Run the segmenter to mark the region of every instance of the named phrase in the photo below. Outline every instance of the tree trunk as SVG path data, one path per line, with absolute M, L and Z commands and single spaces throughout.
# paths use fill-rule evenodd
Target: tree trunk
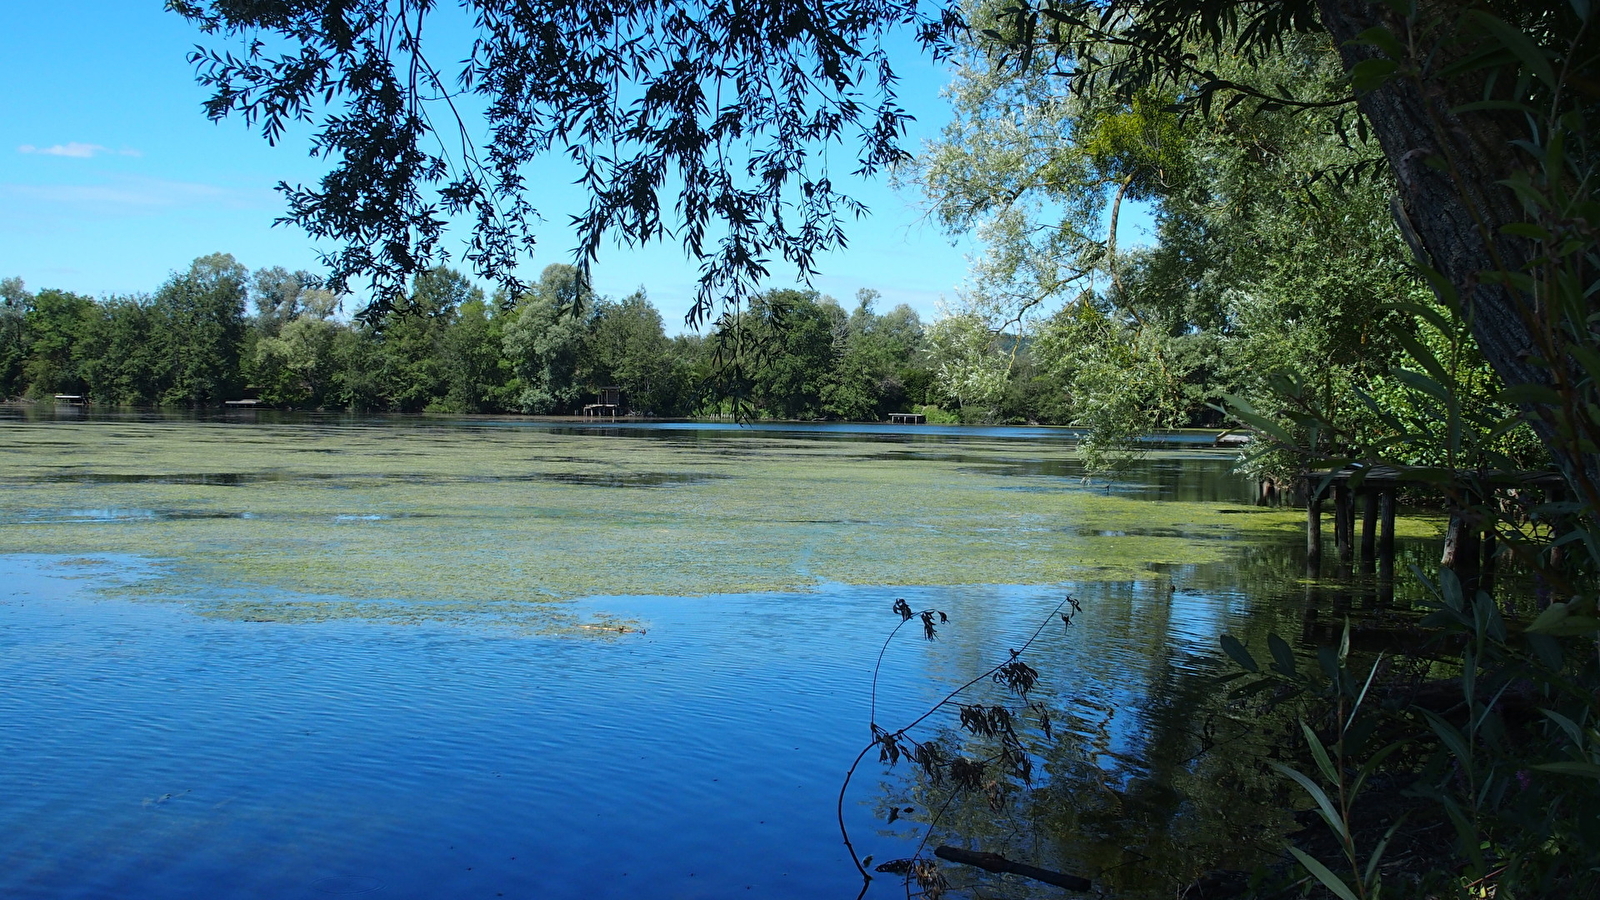
M 1430 56 L 1423 78 L 1398 75 L 1359 97 L 1359 107 L 1395 173 L 1398 192 L 1395 218 L 1421 265 L 1437 270 L 1456 291 L 1456 304 L 1472 316 L 1473 332 L 1486 359 L 1506 385 L 1553 385 L 1552 370 L 1529 360 L 1550 357 L 1550 323 L 1543 322 L 1532 298 L 1481 278 L 1485 270 L 1524 272 L 1536 249 L 1529 241 L 1501 233 L 1502 226 L 1529 221 L 1516 196 L 1500 182 L 1536 164 L 1512 143 L 1530 136 L 1518 115 L 1497 111 L 1451 112 L 1460 105 L 1484 99 L 1486 71 L 1444 80 L 1430 74 L 1463 57 L 1471 48 L 1456 39 L 1455 24 L 1471 4 L 1463 0 L 1423 0 L 1414 20 L 1429 27 L 1414 29 L 1386 4 L 1352 0 L 1318 0 L 1323 23 L 1338 46 L 1347 72 L 1364 60 L 1382 56 L 1374 47 L 1349 43 L 1368 28 L 1385 27 L 1404 44 L 1415 39 L 1417 58 Z M 1588 501 L 1598 500 L 1592 487 L 1600 484 L 1600 455 L 1580 452 L 1561 439 L 1547 409 L 1525 407 L 1526 414 L 1563 473 Z M 1444 163 L 1443 171 L 1428 163 Z
M 1480 533 L 1476 524 L 1466 515 L 1458 511 L 1450 517 L 1440 566 L 1453 570 L 1460 583 L 1464 597 L 1470 601 L 1475 595 L 1479 585 L 1479 572 L 1481 549 Z

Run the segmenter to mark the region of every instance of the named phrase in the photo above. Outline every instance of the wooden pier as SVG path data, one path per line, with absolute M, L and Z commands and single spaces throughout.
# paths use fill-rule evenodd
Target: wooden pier
M 913 424 L 926 424 L 926 415 L 919 413 L 890 413 L 888 417 L 890 424 L 908 425 Z
M 614 420 L 623 414 L 622 388 L 614 386 L 600 388 L 598 402 L 583 406 L 583 413 L 584 417 L 606 418 Z
M 1472 506 L 1492 502 L 1498 490 L 1538 489 L 1551 499 L 1562 497 L 1567 483 L 1555 472 L 1492 472 L 1460 473 L 1440 484 L 1439 471 L 1381 466 L 1348 466 L 1335 472 L 1312 472 L 1302 476 L 1307 504 L 1307 575 L 1318 576 L 1321 564 L 1324 503 L 1331 499 L 1333 505 L 1334 545 L 1339 566 L 1346 574 L 1358 560 L 1361 574 L 1375 574 L 1387 584 L 1394 577 L 1396 496 L 1401 485 L 1432 486 L 1444 494 L 1451 512 L 1441 564 L 1455 572 L 1465 590 L 1491 589 L 1495 564 L 1496 534 L 1468 512 Z M 1359 556 L 1356 520 L 1360 508 Z

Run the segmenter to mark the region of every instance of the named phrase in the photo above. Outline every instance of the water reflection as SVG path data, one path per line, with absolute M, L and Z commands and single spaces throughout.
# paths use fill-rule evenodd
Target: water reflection
M 1031 699 L 1058 715 L 1048 738 L 1032 714 L 1023 715 L 1025 738 L 1036 754 L 1034 790 L 1006 791 L 999 806 L 986 794 L 957 794 L 948 781 L 933 782 L 912 766 L 901 767 L 904 781 L 886 786 L 876 807 L 919 810 L 886 834 L 908 840 L 937 816 L 928 844 L 947 844 L 1003 854 L 1029 864 L 1089 877 L 1101 892 L 1120 897 L 1167 897 L 1211 868 L 1249 868 L 1269 855 L 1268 837 L 1283 827 L 1281 781 L 1259 763 L 1267 733 L 1241 726 L 1211 686 L 1226 667 L 1217 660 L 1217 641 L 1224 632 L 1246 638 L 1272 631 L 1297 633 L 1304 611 L 1287 596 L 1279 604 L 1261 604 L 1215 567 L 1192 567 L 1170 573 L 1183 587 L 1164 581 L 1073 586 L 1085 610 L 1068 628 L 1051 629 L 1027 657 L 1047 676 Z M 974 668 L 986 650 L 990 662 L 1004 658 L 1004 648 L 1018 645 L 1029 625 L 1026 615 L 998 617 L 987 604 L 946 631 L 940 642 L 962 647 L 928 652 L 933 656 L 953 655 L 962 661 L 941 671 L 948 683 Z M 957 868 L 946 873 L 960 889 L 983 885 L 983 897 L 1038 897 L 1038 884 Z M 984 751 L 947 731 L 942 739 L 950 752 L 982 757 Z M 968 702 L 1016 702 L 992 686 L 982 685 Z

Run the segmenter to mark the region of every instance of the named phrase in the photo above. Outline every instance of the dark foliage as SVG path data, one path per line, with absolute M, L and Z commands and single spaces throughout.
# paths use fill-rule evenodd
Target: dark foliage
M 607 237 L 631 244 L 671 237 L 704 266 L 691 323 L 707 321 L 720 301 L 735 305 L 752 297 L 776 260 L 806 279 L 818 254 L 844 246 L 843 221 L 862 212 L 860 203 L 837 189 L 829 146 L 852 146 L 849 170 L 870 175 L 907 157 L 899 143 L 907 116 L 898 105 L 884 40 L 893 27 L 914 27 L 924 44 L 933 47 L 955 18 L 923 16 L 914 0 L 832 0 L 818 5 L 734 0 L 630 0 L 595 2 L 472 0 L 460 4 L 475 37 L 468 48 L 440 47 L 437 37 L 448 11 L 433 0 L 170 0 L 168 6 L 214 37 L 240 41 L 238 52 L 202 46 L 192 56 L 200 82 L 214 92 L 205 107 L 214 120 L 237 114 L 275 143 L 296 123 L 316 122 L 312 150 L 333 164 L 318 186 L 279 185 L 289 201 L 288 220 L 340 245 L 328 258 L 331 286 L 341 290 L 356 275 L 369 278 L 375 300 L 364 317 L 379 317 L 413 275 L 447 258 L 440 241 L 447 219 L 461 216 L 474 222 L 467 258 L 479 273 L 520 294 L 513 270 L 533 249 L 537 208 L 524 166 L 545 153 L 568 156 L 589 196 L 588 207 L 571 218 L 579 237 L 574 260 L 584 273 Z

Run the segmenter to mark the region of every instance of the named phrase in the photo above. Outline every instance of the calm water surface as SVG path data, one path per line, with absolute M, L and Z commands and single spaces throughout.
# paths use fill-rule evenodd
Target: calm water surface
M 398 898 L 855 897 L 861 885 L 838 836 L 834 805 L 843 772 L 868 739 L 869 681 L 897 596 L 950 613 L 940 641 L 903 640 L 890 647 L 879 688 L 879 722 L 894 727 L 1025 639 L 1071 591 L 1085 607 L 1070 629 L 1050 628 L 1035 658 L 1074 752 L 1104 776 L 1096 788 L 1135 799 L 1137 785 L 1167 785 L 1193 771 L 1189 696 L 1216 671 L 1217 637 L 1277 621 L 1291 632 L 1303 623 L 1304 588 L 1293 580 L 1294 539 L 1241 545 L 1224 563 L 1165 567 L 1142 580 L 1005 586 L 885 587 L 823 583 L 809 591 L 687 597 L 597 596 L 574 607 L 638 621 L 645 633 L 540 635 L 461 623 L 257 622 L 200 616 L 185 603 L 139 601 L 138 583 L 159 576 L 159 556 L 0 554 L 0 896 L 11 898 L 317 898 L 340 894 Z M 1247 500 L 1249 489 L 1219 456 L 1171 456 L 1149 462 L 1109 489 L 1146 499 Z M 859 776 L 844 809 L 860 850 L 881 860 L 913 851 L 926 811 L 917 807 L 892 827 L 883 820 L 886 800 L 917 793 L 875 763 Z M 1118 836 L 1095 837 L 1097 852 L 1070 834 L 1034 847 L 1035 859 L 1128 887 L 1128 897 L 1166 889 L 1163 860 L 1152 858 L 1144 878 L 1096 871 Z M 891 441 L 909 464 L 931 457 L 961 461 L 967 433 L 799 429 L 812 440 Z M 1000 462 L 978 455 L 973 470 L 1016 477 L 1018 490 L 1072 483 L 1081 475 L 1058 458 Z M 719 442 L 721 430 L 675 426 L 630 435 L 633 440 Z M 1161 816 L 1177 819 L 1194 806 L 1166 786 Z M 893 878 L 878 878 L 871 896 L 901 896 Z M 1060 442 L 1059 432 L 1002 439 Z M 16 515 L 4 527 L 32 527 Z

